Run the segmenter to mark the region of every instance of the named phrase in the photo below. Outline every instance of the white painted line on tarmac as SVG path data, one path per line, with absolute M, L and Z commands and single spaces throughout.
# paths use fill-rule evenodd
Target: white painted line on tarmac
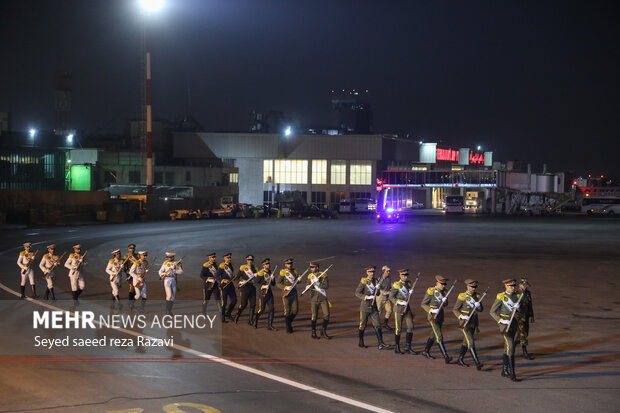
M 26 236 L 32 236 L 40 234 L 37 232 L 31 232 L 33 233 L 27 233 Z
M 382 413 L 393 413 L 392 411 L 330 392 L 310 386 L 250 367 L 232 361 L 208 354 L 183 346 L 176 344 L 168 346 L 190 354 L 197 357 L 209 360 L 278 382 L 346 404 L 373 412 Z M 40 305 L 49 309 L 59 311 L 66 311 L 60 308 L 28 297 L 24 298 L 34 304 Z M 155 338 L 122 328 L 109 327 L 119 331 L 137 337 L 145 337 L 151 339 Z M 20 294 L 1 283 L 0 288 L 20 298 Z
M 332 259 L 337 257 L 335 256 L 331 256 L 327 257 L 313 260 L 309 261 L 311 262 L 318 262 L 327 260 Z

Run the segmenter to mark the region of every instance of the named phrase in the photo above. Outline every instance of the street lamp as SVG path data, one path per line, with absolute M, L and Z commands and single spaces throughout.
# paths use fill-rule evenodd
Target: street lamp
M 73 134 L 68 134 L 66 138 L 67 142 L 68 145 L 72 145 L 73 144 L 73 140 L 74 136 Z
M 33 128 L 32 128 L 30 129 L 29 130 L 29 135 L 31 139 L 34 139 L 35 135 L 36 137 L 37 130 Z
M 146 170 L 147 196 L 152 194 L 153 171 L 152 170 L 152 120 L 151 97 L 151 78 L 150 57 L 150 53 L 148 37 L 148 29 L 147 18 L 145 15 L 144 24 L 144 38 L 145 60 L 145 99 L 146 121 L 145 135 L 146 147 Z M 141 8 L 147 12 L 155 12 L 163 8 L 164 0 L 140 0 Z

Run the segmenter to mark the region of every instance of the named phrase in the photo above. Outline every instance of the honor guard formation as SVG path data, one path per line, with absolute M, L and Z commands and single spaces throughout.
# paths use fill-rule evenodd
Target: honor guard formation
M 246 255 L 244 264 L 235 272 L 231 252 L 223 255 L 224 262 L 218 265 L 216 252 L 208 254 L 200 272 L 203 297 L 202 311 L 206 314 L 209 302 L 213 297 L 223 322 L 238 322 L 248 307 L 248 324 L 256 329 L 263 314 L 267 313 L 267 329 L 274 332 L 274 286 L 281 290 L 286 333 L 293 333 L 293 324 L 299 308 L 299 297 L 309 292 L 311 315 L 311 339 L 331 339 L 327 332 L 332 304 L 328 297 L 329 283 L 328 272 L 332 266 L 321 271 L 320 264 L 313 261 L 301 275 L 294 267 L 294 260 L 290 258 L 284 261 L 284 267 L 278 272 L 276 267 L 272 269 L 270 258 L 261 260 L 261 270 L 254 263 L 254 255 Z M 413 348 L 414 314 L 411 305 L 411 297 L 420 278 L 419 272 L 412 282 L 408 269 L 398 270 L 398 280 L 392 283 L 389 266 L 383 266 L 379 278 L 375 277 L 376 266 L 370 266 L 355 290 L 355 296 L 360 299 L 359 348 L 365 348 L 364 335 L 369 318 L 374 327 L 378 350 L 393 349 L 396 354 L 419 355 Z M 515 370 L 515 343 L 521 343 L 524 359 L 534 359 L 527 349 L 530 323 L 534 323 L 534 314 L 528 280 L 523 277 L 519 283 L 514 279 L 503 280 L 505 291 L 498 294 L 490 308 L 490 315 L 496 321 L 504 343 L 502 376 L 517 382 Z M 129 244 L 127 253 L 122 258 L 120 248 L 112 251 L 105 270 L 108 275 L 113 299 L 112 308 L 121 309 L 120 291 L 123 274 L 128 285 L 129 310 L 134 310 L 140 300 L 139 310 L 143 311 L 147 297 L 147 275 L 156 258 L 149 263 L 147 250 L 136 252 L 136 244 Z M 458 322 L 463 338 L 457 361 L 457 365 L 467 367 L 465 356 L 469 352 L 478 371 L 483 367 L 477 355 L 474 336 L 479 330 L 479 317 L 488 288 L 480 295 L 477 280 L 465 279 L 465 290 L 457 295 L 452 311 Z M 449 297 L 456 285 L 454 280 L 448 289 L 449 278 L 437 274 L 434 284 L 426 289 L 420 304 L 431 330 L 421 354 L 428 359 L 435 359 L 430 350 L 436 344 L 446 364 L 452 361 L 445 346 L 442 329 Z M 182 258 L 176 260 L 175 252 L 165 252 L 166 258 L 158 271 L 159 279 L 163 281 L 166 298 L 166 313 L 171 315 L 177 289 L 177 276 L 183 274 Z M 79 305 L 79 297 L 86 286 L 83 271 L 86 253 L 78 243 L 65 261 L 75 307 Z M 47 284 L 45 300 L 56 299 L 54 288 L 58 266 L 67 253 L 57 256 L 55 245 L 50 244 L 38 265 Z M 39 251 L 31 251 L 32 244 L 26 242 L 17 260 L 21 277 L 21 299 L 25 298 L 26 280 L 31 285 L 33 299 L 37 298 L 32 265 Z M 394 346 L 384 343 L 383 330 L 394 332 Z M 320 337 L 316 331 L 320 313 L 321 319 Z M 305 285 L 301 293 L 296 289 L 301 280 Z M 394 315 L 394 328 L 389 326 L 389 319 Z M 241 298 L 237 306 L 237 289 Z M 400 339 L 404 329 L 404 343 Z

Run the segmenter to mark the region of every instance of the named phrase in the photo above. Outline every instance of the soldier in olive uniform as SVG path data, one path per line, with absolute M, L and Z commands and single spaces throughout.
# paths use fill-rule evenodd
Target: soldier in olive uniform
M 136 244 L 128 244 L 128 252 L 123 256 L 124 266 L 123 271 L 125 272 L 126 278 L 128 282 L 129 287 L 128 294 L 128 299 L 130 302 L 130 306 L 133 306 L 132 300 L 133 302 L 135 299 L 135 289 L 133 284 L 133 280 L 131 279 L 130 270 L 134 262 L 138 261 L 139 257 L 135 250 L 136 250 Z M 119 286 L 120 288 L 120 281 Z
M 426 344 L 423 354 L 426 358 L 435 358 L 430 355 L 430 350 L 434 342 L 436 342 L 444 358 L 446 365 L 453 359 L 448 355 L 443 342 L 442 327 L 444 319 L 444 307 L 448 304 L 446 284 L 448 279 L 440 275 L 436 275 L 436 286 L 428 288 L 422 301 L 421 306 L 427 314 L 427 318 L 431 327 L 431 332 Z
M 381 314 L 385 308 L 385 314 L 383 320 L 383 327 L 387 330 L 393 330 L 388 323 L 391 316 L 393 312 L 392 302 L 388 299 L 392 288 L 392 284 L 390 274 L 391 269 L 387 266 L 385 264 L 382 268 L 382 276 L 379 280 L 380 288 L 380 293 L 377 298 L 379 315 L 381 318 Z
M 516 280 L 512 279 L 508 279 L 503 281 L 506 291 L 498 294 L 490 310 L 490 315 L 498 322 L 500 331 L 503 335 L 504 341 L 503 367 L 501 375 L 504 377 L 508 377 L 513 381 L 517 381 L 515 370 L 514 357 L 514 338 L 518 328 L 517 321 L 514 319 L 510 321 L 513 311 L 517 311 L 519 307 L 518 301 L 520 296 L 516 291 Z
M 518 340 L 521 344 L 524 358 L 530 360 L 534 359 L 531 353 L 528 353 L 527 346 L 528 346 L 529 324 L 535 322 L 533 308 L 531 292 L 527 289 L 530 285 L 526 278 L 521 278 L 519 285 L 519 293 L 523 295 L 516 317 L 518 322 Z
M 240 303 L 234 320 L 237 324 L 241 314 L 248 304 L 250 304 L 248 324 L 253 326 L 256 303 L 256 288 L 255 284 L 257 280 L 257 274 L 258 270 L 254 263 L 254 255 L 246 255 L 246 265 L 241 265 L 237 274 L 238 283 L 240 294 Z
M 481 370 L 482 366 L 478 358 L 475 348 L 474 334 L 478 326 L 478 312 L 484 311 L 480 301 L 482 296 L 476 290 L 478 286 L 478 281 L 470 279 L 464 281 L 467 287 L 467 291 L 459 294 L 453 309 L 454 314 L 460 322 L 467 322 L 467 326 L 462 331 L 464 335 L 464 339 L 460 351 L 458 359 L 458 365 L 467 367 L 464 361 L 464 357 L 468 348 L 476 365 L 477 370 Z
M 201 270 L 200 277 L 202 281 L 203 289 L 203 303 L 202 308 L 203 314 L 206 314 L 208 303 L 213 294 L 218 309 L 221 313 L 224 319 L 224 313 L 221 304 L 220 290 L 217 281 L 218 265 L 216 261 L 216 253 L 214 252 L 207 255 L 208 259 L 203 265 Z
M 259 285 L 259 303 L 254 322 L 254 328 L 258 328 L 258 321 L 263 312 L 268 312 L 268 325 L 267 329 L 271 331 L 278 331 L 278 329 L 273 326 L 274 312 L 274 300 L 272 287 L 275 286 L 275 275 L 270 267 L 270 259 L 266 258 L 261 263 L 263 267 L 262 269 L 258 271 L 258 278 L 257 285 Z
M 232 310 L 233 310 L 237 302 L 236 290 L 233 283 L 234 275 L 234 268 L 231 262 L 232 253 L 228 253 L 223 256 L 224 262 L 219 265 L 219 267 L 216 279 L 220 287 L 221 302 L 222 310 L 222 321 L 226 323 L 226 318 L 231 319 Z M 230 299 L 230 303 L 227 308 L 228 299 Z
M 283 304 L 286 328 L 286 332 L 290 334 L 293 333 L 292 323 L 298 311 L 298 294 L 296 289 L 293 285 L 299 276 L 298 272 L 293 267 L 293 259 L 291 257 L 285 261 L 285 268 L 281 270 L 278 278 L 276 284 L 283 292 Z
M 311 296 L 310 302 L 311 306 L 311 320 L 312 338 L 317 339 L 319 338 L 316 333 L 316 329 L 319 306 L 323 316 L 321 332 L 321 336 L 327 339 L 332 339 L 328 336 L 326 331 L 330 315 L 330 306 L 326 291 L 329 287 L 329 281 L 326 274 L 321 275 L 318 263 L 310 263 L 310 272 L 307 278 L 308 278 L 309 285 L 315 284 L 310 290 Z M 320 280 L 317 281 L 317 277 L 321 277 Z
M 389 298 L 394 309 L 395 323 L 395 353 L 402 354 L 400 348 L 400 334 L 402 330 L 402 320 L 404 319 L 407 325 L 405 353 L 413 355 L 420 354 L 412 349 L 412 341 L 414 326 L 414 318 L 408 301 L 413 285 L 408 279 L 409 273 L 408 269 L 399 270 L 400 281 L 393 283 Z M 402 316 L 400 311 L 404 309 Z
M 360 308 L 360 322 L 358 330 L 359 338 L 359 347 L 366 348 L 364 341 L 364 333 L 369 317 L 373 325 L 377 337 L 379 350 L 387 349 L 391 346 L 384 344 L 378 308 L 379 287 L 380 281 L 374 278 L 375 270 L 375 266 L 366 268 L 366 277 L 362 278 L 355 292 L 355 296 L 361 299 Z

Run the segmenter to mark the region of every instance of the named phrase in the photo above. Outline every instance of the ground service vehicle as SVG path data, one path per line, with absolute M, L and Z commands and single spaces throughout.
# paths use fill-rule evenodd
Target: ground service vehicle
M 377 223 L 395 223 L 401 220 L 401 212 L 392 207 L 388 207 L 382 210 L 377 213 Z
M 464 213 L 464 200 L 463 196 L 458 196 L 452 195 L 446 197 L 444 211 L 447 213 Z

